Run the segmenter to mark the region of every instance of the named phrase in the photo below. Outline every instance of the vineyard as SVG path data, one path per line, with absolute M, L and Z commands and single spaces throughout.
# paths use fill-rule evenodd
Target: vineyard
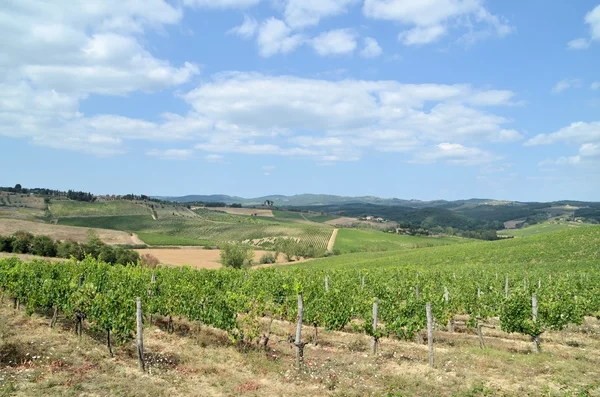
M 238 216 L 212 211 L 205 210 L 198 212 L 198 217 L 182 217 L 175 216 L 160 218 L 154 221 L 149 215 L 79 217 L 61 218 L 58 224 L 128 231 L 139 233 L 140 238 L 150 245 L 217 245 L 229 242 L 247 243 L 265 249 L 272 249 L 277 238 L 286 238 L 291 239 L 304 246 L 313 246 L 319 250 L 325 250 L 333 229 L 325 225 L 288 222 L 278 222 L 244 216 Z
M 491 317 L 499 317 L 502 329 L 508 332 L 517 332 L 537 338 L 545 330 L 561 329 L 570 324 L 580 324 L 586 316 L 600 316 L 600 272 L 597 264 L 574 266 L 554 265 L 530 266 L 526 269 L 510 265 L 463 266 L 459 268 L 432 268 L 405 266 L 393 269 L 345 270 L 262 269 L 253 271 L 199 271 L 186 268 L 161 268 L 154 271 L 133 266 L 112 266 L 89 259 L 56 264 L 39 261 L 25 263 L 13 258 L 0 261 L 0 288 L 27 308 L 28 312 L 51 309 L 89 322 L 99 329 L 109 331 L 117 340 L 126 341 L 134 331 L 134 297 L 141 296 L 147 313 L 170 317 L 181 317 L 230 332 L 232 338 L 253 340 L 261 334 L 255 321 L 258 317 L 271 316 L 287 321 L 296 322 L 298 294 L 303 293 L 305 305 L 304 324 L 334 330 L 352 329 L 381 337 L 412 339 L 426 327 L 425 302 L 431 302 L 434 317 L 439 325 L 451 322 L 456 315 L 466 315 L 472 327 Z M 372 303 L 378 297 L 380 328 L 372 329 Z M 532 318 L 532 296 L 539 302 L 539 312 Z M 238 322 L 239 315 L 245 315 L 245 321 Z
M 27 313 L 48 314 L 51 325 L 61 321 L 78 330 L 101 333 L 109 351 L 132 340 L 136 329 L 136 298 L 141 297 L 145 327 L 163 320 L 168 333 L 178 329 L 186 335 L 194 324 L 200 334 L 221 330 L 234 346 L 262 346 L 277 350 L 273 321 L 287 329 L 300 319 L 296 340 L 291 334 L 287 340 L 298 349 L 325 343 L 340 334 L 363 336 L 371 339 L 371 355 L 380 356 L 378 345 L 388 348 L 396 341 L 409 350 L 430 342 L 436 358 L 430 361 L 432 368 L 443 370 L 454 360 L 445 347 L 436 350 L 436 346 L 458 332 L 474 335 L 476 339 L 466 339 L 457 353 L 467 360 L 481 350 L 486 357 L 510 360 L 505 341 L 509 334 L 529 344 L 520 354 L 541 351 L 542 360 L 551 360 L 544 352 L 560 343 L 560 357 L 581 356 L 581 339 L 557 338 L 556 332 L 567 328 L 571 334 L 583 332 L 588 348 L 593 349 L 599 331 L 589 326 L 591 319 L 600 318 L 600 265 L 597 260 L 600 232 L 599 228 L 582 228 L 547 235 L 497 242 L 502 247 L 495 251 L 483 242 L 411 250 L 413 256 L 419 253 L 423 260 L 396 264 L 397 253 L 382 252 L 360 254 L 375 256 L 377 261 L 394 263 L 394 266 L 349 266 L 344 269 L 296 266 L 243 270 L 195 270 L 187 267 L 147 269 L 136 266 L 113 266 L 90 259 L 53 263 L 42 261 L 23 262 L 15 258 L 0 260 L 0 288 L 3 295 L 13 299 L 15 308 L 23 307 Z M 458 253 L 445 252 L 435 264 L 427 260 L 428 251 L 439 254 L 443 250 L 461 250 L 464 262 L 458 262 Z M 315 349 L 308 349 L 299 356 L 310 366 Z M 410 358 L 426 366 L 427 358 Z M 367 364 L 369 355 L 364 349 L 361 360 Z M 431 322 L 425 309 L 429 303 L 431 308 Z M 346 261 L 358 255 L 345 255 Z M 568 371 L 573 381 L 578 376 Z

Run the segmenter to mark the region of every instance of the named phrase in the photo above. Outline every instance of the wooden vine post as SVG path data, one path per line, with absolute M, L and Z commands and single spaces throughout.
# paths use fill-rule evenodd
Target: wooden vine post
M 296 351 L 296 362 L 299 370 L 302 367 L 303 363 L 304 349 L 304 345 L 301 340 L 302 325 L 303 319 L 303 300 L 302 293 L 298 293 L 298 319 L 297 323 L 295 343 Z
M 373 303 L 372 314 L 372 329 L 373 333 L 372 340 L 372 354 L 375 355 L 377 354 L 378 339 L 377 332 L 378 309 L 378 305 L 379 301 L 376 297 Z
M 418 300 L 420 299 L 419 286 L 417 283 L 415 290 L 416 295 L 416 299 Z
M 508 275 L 506 275 L 505 282 L 505 297 L 508 297 L 509 291 L 509 280 Z
M 137 332 L 137 350 L 139 367 L 142 372 L 146 371 L 145 370 L 144 354 L 143 343 L 143 330 L 142 307 L 141 298 L 137 296 L 136 305 L 136 310 Z
M 537 295 L 533 294 L 535 295 L 532 295 L 532 319 L 534 323 L 537 323 L 538 311 L 538 306 Z M 538 334 L 534 336 L 533 335 L 533 340 L 535 348 L 536 353 L 540 353 L 540 335 Z
M 448 322 L 447 326 L 448 332 L 454 332 L 454 319 L 452 316 L 448 319 Z M 448 287 L 444 287 L 444 299 L 446 306 L 449 302 L 449 292 L 447 288 Z
M 434 366 L 434 361 L 433 338 L 433 319 L 431 307 L 431 303 L 426 303 L 427 329 L 428 348 L 429 354 L 429 365 L 432 369 Z
M 329 290 L 328 275 L 326 275 L 325 278 L 325 291 L 328 292 Z

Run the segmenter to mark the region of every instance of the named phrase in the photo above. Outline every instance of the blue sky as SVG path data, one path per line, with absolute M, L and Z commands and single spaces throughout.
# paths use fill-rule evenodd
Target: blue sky
M 272 194 L 318 193 L 426 199 L 455 199 L 480 197 L 527 201 L 564 199 L 599 200 L 600 194 L 600 6 L 597 1 L 369 0 L 109 0 L 96 3 L 67 1 L 9 0 L 0 7 L 0 143 L 2 158 L 0 184 L 78 189 L 98 193 L 137 193 L 167 195 L 223 193 L 248 197 Z

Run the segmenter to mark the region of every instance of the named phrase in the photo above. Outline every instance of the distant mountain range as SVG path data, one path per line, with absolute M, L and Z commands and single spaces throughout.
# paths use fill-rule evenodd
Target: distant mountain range
M 372 196 L 349 197 L 333 195 L 313 194 L 302 194 L 290 196 L 280 195 L 272 195 L 254 198 L 245 198 L 234 196 L 215 194 L 217 195 L 190 195 L 178 197 L 155 197 L 157 198 L 180 203 L 199 202 L 222 202 L 228 204 L 238 203 L 244 205 L 261 205 L 268 200 L 273 202 L 275 206 L 281 207 L 310 206 L 342 204 L 370 204 L 390 206 L 402 206 L 415 208 L 432 207 L 444 207 L 451 203 L 461 205 L 469 203 L 475 204 L 500 202 L 494 200 L 484 199 L 474 199 L 453 201 L 439 200 L 431 201 L 409 200 L 394 198 L 383 198 Z

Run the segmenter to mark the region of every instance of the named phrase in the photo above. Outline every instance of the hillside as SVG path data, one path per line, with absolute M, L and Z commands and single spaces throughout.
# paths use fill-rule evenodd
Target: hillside
M 489 242 L 479 241 L 445 246 L 422 248 L 406 251 L 366 253 L 359 253 L 314 260 L 301 266 L 307 268 L 363 268 L 400 267 L 409 265 L 422 266 L 453 266 L 485 264 L 489 265 L 514 264 L 522 264 L 524 271 L 530 263 L 534 263 L 550 265 L 564 265 L 580 263 L 594 263 L 600 260 L 600 226 L 585 226 L 578 228 L 573 228 L 545 234 L 535 235 L 525 238 L 518 238 Z

